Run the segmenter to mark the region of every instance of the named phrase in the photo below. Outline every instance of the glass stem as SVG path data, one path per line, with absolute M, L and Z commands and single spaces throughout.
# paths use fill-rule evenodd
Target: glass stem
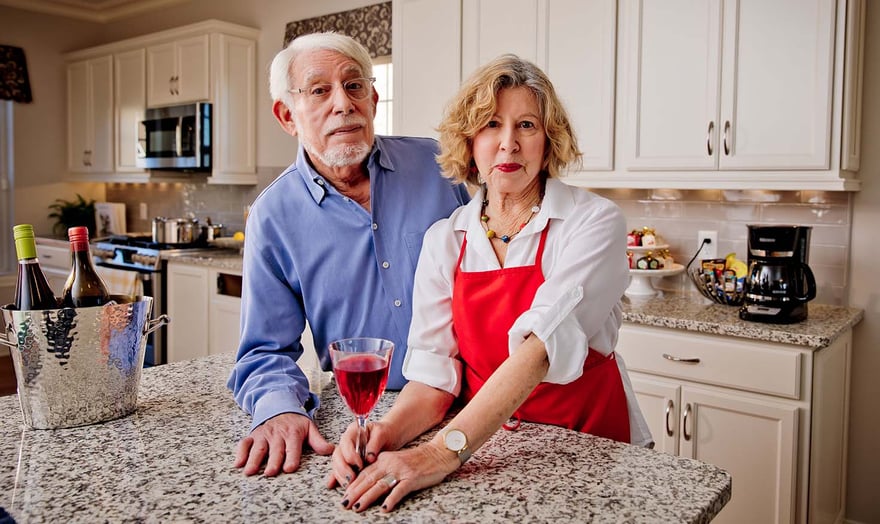
M 368 438 L 368 433 L 366 424 L 367 418 L 366 416 L 357 416 L 358 432 L 358 437 L 356 443 L 356 449 L 363 462 L 364 466 L 366 466 L 366 446 Z

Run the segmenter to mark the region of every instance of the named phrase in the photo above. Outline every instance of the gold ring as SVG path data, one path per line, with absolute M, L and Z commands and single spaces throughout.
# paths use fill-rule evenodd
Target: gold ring
M 383 482 L 387 485 L 389 489 L 392 489 L 397 485 L 398 481 L 392 474 L 389 474 L 382 478 L 382 482 Z

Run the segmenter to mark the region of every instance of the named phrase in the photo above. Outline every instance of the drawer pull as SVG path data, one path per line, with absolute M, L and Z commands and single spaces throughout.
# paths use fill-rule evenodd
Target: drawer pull
M 689 402 L 686 406 L 684 414 L 682 427 L 683 431 L 683 436 L 685 441 L 690 441 L 692 435 L 689 434 L 687 429 L 688 423 L 688 419 L 691 412 L 691 405 Z
M 700 362 L 700 358 L 685 358 L 679 357 L 664 353 L 662 358 L 672 361 L 692 364 L 696 364 Z
M 665 412 L 666 419 L 665 420 L 666 432 L 667 436 L 673 437 L 674 431 L 670 426 L 670 416 L 672 413 L 674 406 L 673 400 L 668 400 Z

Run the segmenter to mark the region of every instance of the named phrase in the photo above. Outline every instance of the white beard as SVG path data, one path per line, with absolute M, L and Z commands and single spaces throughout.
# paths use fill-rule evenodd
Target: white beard
M 371 150 L 371 146 L 363 142 L 358 144 L 344 144 L 329 149 L 322 154 L 315 152 L 307 142 L 303 142 L 303 147 L 311 156 L 316 158 L 325 165 L 332 168 L 337 168 L 360 164 L 367 156 Z

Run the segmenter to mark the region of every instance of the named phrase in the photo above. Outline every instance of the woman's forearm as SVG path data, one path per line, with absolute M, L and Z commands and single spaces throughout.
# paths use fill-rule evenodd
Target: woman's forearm
M 441 421 L 452 404 L 455 397 L 449 393 L 422 383 L 413 381 L 408 383 L 401 391 L 393 406 L 385 416 L 380 420 L 394 430 L 396 439 L 393 443 L 393 449 L 399 449 L 407 444 Z
M 473 452 L 488 440 L 528 397 L 537 385 L 541 383 L 549 368 L 549 362 L 545 346 L 533 333 L 523 343 L 489 378 L 474 397 L 450 422 L 447 427 L 461 430 L 468 437 L 468 448 Z M 443 448 L 443 431 L 433 438 L 434 443 Z

